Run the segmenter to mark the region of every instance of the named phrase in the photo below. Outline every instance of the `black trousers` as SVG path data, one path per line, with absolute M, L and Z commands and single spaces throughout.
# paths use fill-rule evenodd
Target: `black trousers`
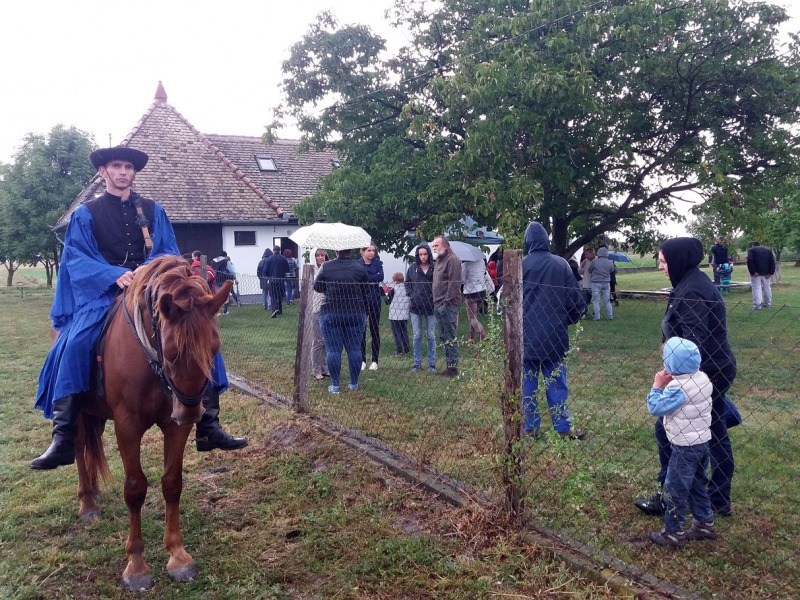
M 270 291 L 270 299 L 273 311 L 277 311 L 279 315 L 282 314 L 282 302 L 284 290 L 284 280 L 280 278 L 269 279 Z
M 367 321 L 367 325 L 365 328 L 361 346 L 362 354 L 362 362 L 366 362 L 366 332 L 368 328 L 370 332 L 371 344 L 372 362 L 378 363 L 379 358 L 380 346 L 380 327 L 381 305 L 380 298 L 374 299 L 368 298 L 365 304 Z

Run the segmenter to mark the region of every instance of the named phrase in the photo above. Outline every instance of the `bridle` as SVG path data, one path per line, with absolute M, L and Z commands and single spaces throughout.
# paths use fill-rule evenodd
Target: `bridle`
M 166 393 L 171 396 L 175 396 L 181 403 L 189 408 L 193 408 L 201 402 L 207 391 L 211 381 L 206 377 L 205 383 L 198 394 L 187 396 L 179 391 L 164 367 L 163 351 L 158 314 L 155 308 L 155 299 L 152 292 L 152 282 L 160 273 L 155 272 L 145 288 L 145 300 L 152 322 L 154 344 L 152 346 L 148 340 L 142 317 L 142 313 L 138 301 L 134 305 L 134 316 L 130 314 L 126 303 L 127 293 L 127 287 L 123 292 L 122 305 L 125 318 L 133 333 L 135 338 L 146 355 L 150 367 L 159 378 Z

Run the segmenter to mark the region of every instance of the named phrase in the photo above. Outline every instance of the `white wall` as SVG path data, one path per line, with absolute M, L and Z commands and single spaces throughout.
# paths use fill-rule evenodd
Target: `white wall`
M 275 244 L 275 238 L 287 237 L 297 230 L 297 226 L 287 225 L 254 226 L 248 225 L 226 226 L 222 227 L 222 237 L 223 247 L 236 268 L 237 273 L 255 275 L 258 264 L 266 248 L 272 248 Z M 255 231 L 256 246 L 234 246 L 234 231 Z

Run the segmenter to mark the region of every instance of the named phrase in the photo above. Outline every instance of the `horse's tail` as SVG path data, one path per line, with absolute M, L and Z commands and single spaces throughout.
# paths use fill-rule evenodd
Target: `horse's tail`
M 89 480 L 88 484 L 91 489 L 97 490 L 100 477 L 105 482 L 109 482 L 110 472 L 106 458 L 102 441 L 102 437 L 106 420 L 89 414 L 83 411 L 82 416 L 85 434 L 85 440 L 84 457 L 87 473 Z

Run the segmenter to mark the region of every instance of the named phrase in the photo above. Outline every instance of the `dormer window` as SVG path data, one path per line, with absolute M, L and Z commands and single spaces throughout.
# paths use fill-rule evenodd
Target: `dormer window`
M 256 155 L 255 157 L 260 171 L 265 172 L 276 172 L 278 171 L 277 167 L 273 158 L 265 155 Z

